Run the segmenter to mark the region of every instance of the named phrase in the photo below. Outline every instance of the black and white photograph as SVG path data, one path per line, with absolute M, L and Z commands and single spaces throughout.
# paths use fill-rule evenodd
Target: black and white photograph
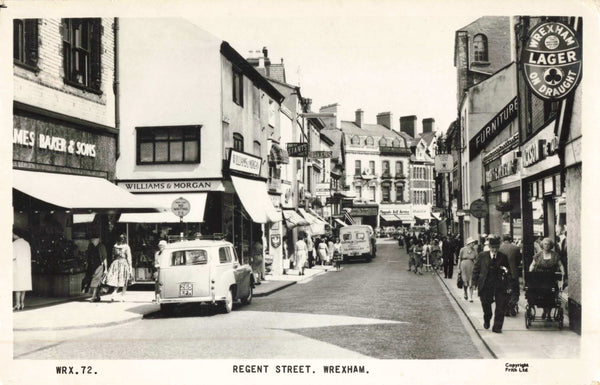
M 368 0 L 304 1 L 26 1 L 0 0 L 0 94 L 2 202 L 1 234 L 13 244 L 3 252 L 0 384 L 237 383 L 462 384 L 483 381 L 490 384 L 600 384 L 598 357 L 597 235 L 597 133 L 598 3 L 594 1 L 386 1 Z

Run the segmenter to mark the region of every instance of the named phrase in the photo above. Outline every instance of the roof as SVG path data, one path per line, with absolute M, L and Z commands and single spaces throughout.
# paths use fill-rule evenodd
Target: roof
M 435 137 L 436 133 L 435 130 L 434 132 L 429 132 L 421 134 L 421 139 L 423 139 L 428 147 L 432 142 Z
M 194 240 L 186 240 L 173 242 L 166 245 L 165 249 L 178 249 L 183 248 L 204 247 L 211 247 L 218 246 L 231 245 L 231 243 L 223 239 L 196 239 Z
M 341 154 L 342 131 L 338 129 L 323 129 L 320 133 L 330 139 L 334 143 L 331 147 L 332 153 L 332 159 L 339 159 Z
M 381 137 L 392 138 L 407 139 L 403 136 L 402 136 L 397 132 L 386 127 L 382 125 L 374 124 L 363 124 L 362 128 L 355 124 L 355 122 L 347 121 L 341 121 L 341 129 L 344 134 L 352 135 L 371 136 L 376 136 Z

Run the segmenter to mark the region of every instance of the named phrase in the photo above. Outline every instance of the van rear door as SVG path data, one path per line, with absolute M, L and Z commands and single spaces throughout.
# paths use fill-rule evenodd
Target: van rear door
M 165 254 L 160 262 L 160 270 L 159 279 L 162 284 L 162 297 L 166 299 L 180 298 L 183 300 L 187 298 L 200 297 L 208 297 L 210 293 L 211 267 L 209 250 L 205 249 L 186 249 L 182 250 L 175 250 Z

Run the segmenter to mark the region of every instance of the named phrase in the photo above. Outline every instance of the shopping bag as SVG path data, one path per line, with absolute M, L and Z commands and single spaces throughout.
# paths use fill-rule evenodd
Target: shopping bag
M 463 282 L 461 273 L 459 272 L 457 280 L 457 287 L 460 289 L 462 289 L 464 284 L 464 282 Z

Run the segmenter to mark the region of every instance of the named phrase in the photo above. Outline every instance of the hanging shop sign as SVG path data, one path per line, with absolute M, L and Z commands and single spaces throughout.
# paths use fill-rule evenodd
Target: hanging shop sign
M 240 171 L 251 174 L 259 176 L 262 162 L 261 158 L 250 154 L 239 152 L 235 150 L 231 149 L 230 154 L 229 170 Z
M 289 157 L 307 157 L 309 152 L 309 144 L 307 143 L 294 142 L 290 143 L 287 143 L 287 150 Z
M 315 192 L 315 196 L 325 196 L 327 197 L 331 195 L 331 191 L 330 184 L 328 183 L 317 183 L 316 185 Z
M 531 91 L 542 99 L 556 101 L 564 98 L 574 90 L 581 79 L 582 73 L 582 48 L 576 35 L 567 25 L 557 22 L 548 22 L 537 25 L 531 31 L 522 50 L 522 68 L 523 74 Z
M 378 207 L 376 206 L 370 206 L 372 207 L 365 206 L 361 207 L 353 206 L 351 210 L 351 214 L 353 217 L 360 216 L 374 216 L 378 215 Z
M 191 206 L 189 201 L 182 197 L 175 199 L 172 203 L 171 207 L 171 211 L 177 216 L 181 218 L 182 218 L 190 212 Z
M 518 99 L 516 96 L 478 132 L 469 142 L 469 146 L 470 160 L 472 160 L 505 128 L 517 117 L 518 111 Z
M 487 205 L 484 200 L 478 199 L 471 203 L 469 211 L 471 215 L 472 215 L 477 218 L 482 218 L 487 215 L 488 211 L 488 209 Z
M 435 165 L 435 171 L 438 173 L 451 173 L 453 170 L 453 159 L 452 155 L 448 154 L 437 154 L 434 161 Z
M 332 156 L 332 151 L 310 151 L 308 154 L 308 158 L 311 159 L 320 159 L 331 158 Z

